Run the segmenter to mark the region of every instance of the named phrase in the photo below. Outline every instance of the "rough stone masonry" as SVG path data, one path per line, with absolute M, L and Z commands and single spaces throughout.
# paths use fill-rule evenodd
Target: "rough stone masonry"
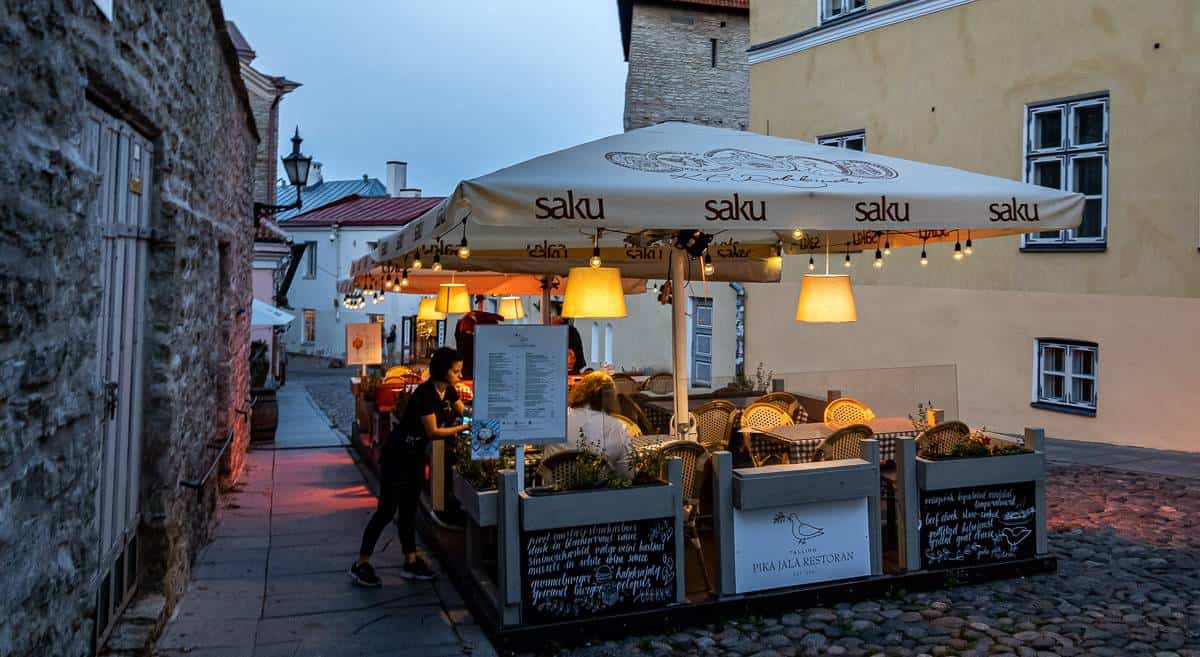
M 178 481 L 200 476 L 215 452 L 207 446 L 236 428 L 235 446 L 223 469 L 226 481 L 239 471 L 249 430 L 235 411 L 247 394 L 253 166 L 257 137 L 218 0 L 116 2 L 109 20 L 92 0 L 41 0 L 0 5 L 0 236 L 0 531 L 0 655 L 88 655 L 92 649 L 100 563 L 97 519 L 101 442 L 96 419 L 104 413 L 97 334 L 102 296 L 99 262 L 103 239 L 94 218 L 101 177 L 82 155 L 81 141 L 90 115 L 98 108 L 152 143 L 151 174 L 140 193 L 151 205 L 145 334 L 144 410 L 140 486 L 141 590 L 162 590 L 169 608 L 188 580 L 191 561 L 216 519 L 216 481 L 200 492 L 181 488 Z

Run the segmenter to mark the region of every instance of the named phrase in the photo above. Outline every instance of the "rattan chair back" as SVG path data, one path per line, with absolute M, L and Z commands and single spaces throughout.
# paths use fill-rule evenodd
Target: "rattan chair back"
M 754 431 L 743 431 L 743 437 L 744 445 L 753 465 L 757 467 L 778 464 L 787 464 L 791 462 L 790 455 L 790 442 L 771 435 Z
M 701 468 L 708 452 L 697 442 L 689 440 L 673 440 L 662 444 L 660 448 L 667 458 L 676 457 L 682 460 L 682 496 L 684 500 L 692 503 L 699 498 L 699 488 L 701 481 Z
M 954 446 L 965 440 L 970 434 L 970 429 L 966 424 L 960 421 L 952 421 L 939 424 L 920 433 L 916 440 L 918 454 L 937 456 L 949 455 Z
M 674 381 L 672 373 L 656 373 L 647 378 L 642 387 L 642 389 L 655 394 L 662 395 L 671 394 L 674 390 Z
M 755 400 L 753 403 L 769 403 L 778 406 L 787 412 L 790 416 L 794 418 L 798 408 L 800 408 L 800 403 L 798 399 L 790 393 L 784 392 L 772 392 L 764 395 Z
M 871 438 L 874 434 L 871 428 L 862 424 L 854 424 L 837 430 L 820 444 L 813 459 L 819 461 L 826 461 L 864 458 L 861 447 L 861 441 Z
M 569 489 L 575 486 L 578 480 L 579 462 L 585 451 L 576 449 L 559 452 L 545 458 L 538 467 L 537 473 L 543 485 L 549 485 L 559 489 Z
M 645 415 L 654 430 L 650 433 L 659 434 L 666 434 L 670 432 L 670 425 L 671 413 L 663 409 L 652 403 L 653 399 L 642 393 L 636 393 L 629 397 L 635 402 Z
M 631 395 L 635 393 L 639 390 L 639 385 L 637 381 L 633 379 L 630 375 L 622 373 L 613 373 L 612 377 L 618 394 Z
M 654 424 L 634 399 L 633 396 L 621 393 L 618 393 L 618 410 L 619 414 L 631 419 L 637 424 L 643 434 L 651 434 L 658 433 Z
M 733 419 L 737 409 L 732 403 L 721 400 L 714 400 L 697 407 L 693 413 L 697 428 L 697 441 L 710 452 L 728 449 L 733 427 Z
M 636 422 L 632 419 L 620 414 L 610 414 L 609 417 L 622 423 L 631 437 L 635 437 L 643 435 L 642 431 Z
M 840 398 L 829 402 L 824 411 L 824 424 L 834 428 L 839 428 L 857 424 L 864 424 L 875 418 L 875 414 L 865 404 L 849 398 Z
M 743 429 L 748 428 L 753 429 L 768 430 L 780 426 L 792 424 L 791 416 L 783 409 L 771 403 L 756 402 L 749 405 L 741 412 L 740 425 Z

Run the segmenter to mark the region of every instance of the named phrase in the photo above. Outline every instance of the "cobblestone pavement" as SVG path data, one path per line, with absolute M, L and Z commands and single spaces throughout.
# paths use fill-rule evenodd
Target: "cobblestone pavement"
M 354 399 L 349 379 L 357 374 L 358 367 L 329 368 L 324 360 L 293 355 L 289 357 L 288 384 L 300 384 L 308 391 L 311 398 L 329 418 L 336 429 L 344 435 L 349 436 L 354 418 Z
M 1200 480 L 1133 474 L 1085 466 L 1056 466 L 1050 470 L 1048 489 L 1050 548 L 1059 558 L 1058 573 L 817 609 L 805 609 L 770 617 L 753 618 L 576 648 L 558 653 L 575 657 L 680 655 L 782 657 L 822 655 L 875 656 L 941 655 L 1046 657 L 1150 655 L 1156 657 L 1200 657 Z

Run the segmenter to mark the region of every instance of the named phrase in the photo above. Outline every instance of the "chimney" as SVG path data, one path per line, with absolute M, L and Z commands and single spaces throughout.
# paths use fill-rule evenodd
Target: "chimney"
M 309 176 L 307 183 L 307 186 L 313 186 L 322 184 L 323 180 L 322 171 L 322 162 L 313 161 L 311 164 Z
M 406 188 L 406 177 L 407 163 L 400 161 L 388 161 L 386 164 L 386 186 L 389 197 L 397 197 L 402 195 L 400 192 Z

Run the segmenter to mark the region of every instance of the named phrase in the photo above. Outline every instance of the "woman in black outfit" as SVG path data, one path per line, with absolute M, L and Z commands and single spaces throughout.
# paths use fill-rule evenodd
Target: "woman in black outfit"
M 364 531 L 358 560 L 351 566 L 350 575 L 358 585 L 376 587 L 382 584 L 369 562 L 378 538 L 390 520 L 395 518 L 405 559 L 402 578 L 430 580 L 435 574 L 416 553 L 414 519 L 424 476 L 427 448 L 431 440 L 453 439 L 470 425 L 457 424 L 465 410 L 454 387 L 462 376 L 462 359 L 454 349 L 443 346 L 433 353 L 429 368 L 429 378 L 419 385 L 409 400 L 402 417 L 390 433 L 383 449 L 380 467 L 380 495 L 377 508 Z

